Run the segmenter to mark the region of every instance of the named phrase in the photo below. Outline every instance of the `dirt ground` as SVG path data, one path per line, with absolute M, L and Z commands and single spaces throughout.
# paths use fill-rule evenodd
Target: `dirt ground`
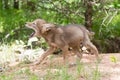
M 100 72 L 101 76 L 100 80 L 120 80 L 120 53 L 115 53 L 113 54 L 101 54 L 100 57 L 101 55 L 101 60 L 99 64 L 98 62 L 98 69 Z M 40 74 L 44 75 L 46 73 L 42 73 L 43 72 L 48 69 L 48 66 L 51 66 L 51 69 L 54 73 L 55 69 L 55 66 L 63 66 L 63 58 L 60 56 L 56 56 L 50 60 L 48 59 L 44 60 L 44 62 L 40 65 L 37 66 L 33 72 L 38 73 L 38 75 Z M 96 64 L 95 65 L 96 59 L 94 55 L 92 55 L 84 54 L 82 59 L 81 62 L 87 65 L 91 65 L 92 68 L 95 68 Z M 69 67 L 68 72 L 74 75 L 75 72 L 74 72 L 76 68 L 76 65 Z M 76 57 L 71 56 L 70 58 L 69 56 L 69 60 L 70 64 L 72 63 L 76 63 Z M 84 78 L 80 78 L 77 80 L 85 80 Z
M 99 71 L 101 75 L 100 74 L 100 79 L 98 80 L 120 80 L 120 53 L 113 53 L 111 54 L 100 54 L 101 58 L 101 59 L 100 63 L 97 64 L 98 66 L 98 71 Z M 46 75 L 48 71 L 48 70 L 52 72 L 53 74 L 57 71 L 59 71 L 59 72 L 61 71 L 55 68 L 59 66 L 64 66 L 63 61 L 63 57 L 59 55 L 55 55 L 51 57 L 49 57 L 43 61 L 43 63 L 37 66 L 23 66 L 19 67 L 19 69 L 24 68 L 23 69 L 27 67 L 27 68 L 29 67 L 32 73 L 41 77 Z M 89 64 L 90 68 L 92 69 L 96 68 L 96 59 L 94 55 L 92 55 L 84 54 L 82 59 L 81 62 L 82 64 L 83 62 L 83 64 L 88 66 Z M 68 73 L 72 74 L 70 75 L 75 75 L 76 77 L 75 70 L 76 72 L 77 65 L 72 65 L 68 67 Z M 69 64 L 76 63 L 76 56 L 72 56 L 70 57 L 69 58 Z M 84 77 L 80 76 L 80 77 L 76 79 L 80 80 L 87 80 Z M 17 69 L 15 69 L 9 72 L 13 72 L 15 70 L 19 70 Z M 85 68 L 88 69 L 89 68 L 89 67 Z M 42 80 L 41 78 L 40 80 Z

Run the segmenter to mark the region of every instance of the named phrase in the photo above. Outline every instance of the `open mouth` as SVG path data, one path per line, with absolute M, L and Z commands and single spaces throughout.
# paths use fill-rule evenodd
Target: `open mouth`
M 27 29 L 32 30 L 32 32 L 29 36 L 29 38 L 31 38 L 35 35 L 35 31 L 32 29 L 28 27 L 26 27 Z
M 34 36 L 35 32 L 32 32 L 29 37 L 30 38 Z
M 31 33 L 29 37 L 30 38 L 32 38 L 34 36 L 35 32 L 35 31 Z M 31 29 L 28 25 L 24 25 L 26 26 L 26 29 Z M 32 28 L 32 30 L 33 30 L 33 29 Z

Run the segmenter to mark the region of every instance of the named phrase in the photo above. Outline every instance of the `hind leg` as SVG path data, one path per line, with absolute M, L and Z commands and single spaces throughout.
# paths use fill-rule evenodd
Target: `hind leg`
M 73 48 L 72 46 L 72 51 L 70 51 L 77 55 L 77 63 L 80 62 L 80 61 L 82 57 L 81 51 L 79 47 L 75 47 Z M 69 67 L 72 67 L 76 65 L 76 60 L 72 60 L 74 61 L 68 63 Z M 70 61 L 72 61 L 70 59 L 74 57 L 68 57 L 70 58 L 66 58 Z
M 82 58 L 82 51 L 79 47 L 78 45 L 78 47 L 74 47 L 73 50 L 73 51 L 77 56 L 79 59 L 80 61 Z
M 71 52 L 67 49 L 69 48 L 68 45 L 64 45 L 66 46 L 62 46 L 61 49 L 63 52 L 63 56 L 64 64 L 65 66 L 67 62 L 68 64 L 68 54 Z
M 87 42 L 83 45 L 88 49 L 90 49 L 91 53 L 95 54 L 96 58 L 99 58 L 99 54 L 98 50 L 95 45 L 92 44 L 92 42 Z

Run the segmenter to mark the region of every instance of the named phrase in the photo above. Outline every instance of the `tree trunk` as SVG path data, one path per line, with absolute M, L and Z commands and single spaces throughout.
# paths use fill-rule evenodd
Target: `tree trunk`
M 8 0 L 4 0 L 3 3 L 5 9 L 9 9 Z
M 19 9 L 19 0 L 14 0 L 14 7 L 15 9 Z
M 92 0 L 84 0 L 84 3 L 86 7 L 85 16 L 85 25 L 87 29 L 91 31 L 92 25 L 92 13 L 93 11 L 92 6 L 92 2 L 91 4 Z
M 35 11 L 36 7 L 34 6 L 36 5 L 35 2 L 29 1 L 27 1 L 27 6 L 31 11 Z

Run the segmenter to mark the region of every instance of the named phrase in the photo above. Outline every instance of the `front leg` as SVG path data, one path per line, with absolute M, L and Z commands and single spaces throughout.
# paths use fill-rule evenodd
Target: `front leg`
M 68 54 L 71 52 L 69 51 L 68 50 L 69 47 L 67 45 L 61 48 L 63 52 L 64 65 L 66 65 L 67 62 L 68 64 Z
M 44 53 L 43 53 L 38 61 L 33 64 L 36 65 L 37 65 L 41 63 L 46 57 L 54 52 L 56 48 L 55 47 L 51 47 Z

